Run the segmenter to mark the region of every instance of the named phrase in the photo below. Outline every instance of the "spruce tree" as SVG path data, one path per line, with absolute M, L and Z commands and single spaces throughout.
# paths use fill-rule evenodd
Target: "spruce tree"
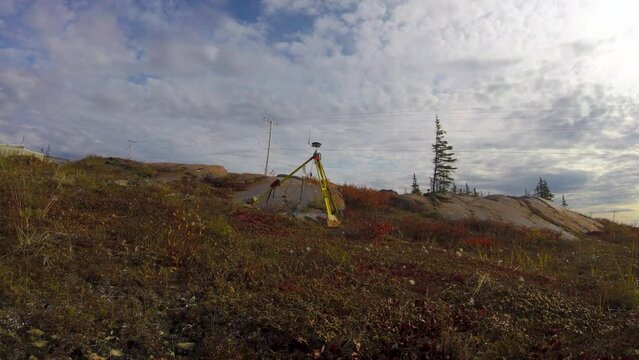
M 465 183 L 465 189 L 464 191 L 465 195 L 471 195 L 471 191 L 469 186 L 468 183 Z
M 535 191 L 534 195 L 543 199 L 549 200 L 552 201 L 554 197 L 554 194 L 550 191 L 547 183 L 544 179 L 540 177 L 539 181 L 536 187 L 535 186 Z
M 568 205 L 563 194 L 562 195 L 562 201 L 561 206 L 565 208 L 569 207 L 568 206 Z
M 411 187 L 411 194 L 414 194 L 421 195 L 422 193 L 417 182 L 416 176 L 414 172 L 413 177 L 413 181 Z
M 454 153 L 452 152 L 453 148 L 444 138 L 445 133 L 437 116 L 436 117 L 436 134 L 435 143 L 431 145 L 434 153 L 433 163 L 434 165 L 431 187 L 431 191 L 434 193 L 447 191 L 450 185 L 453 184 L 453 179 L 452 175 L 457 168 L 452 165 L 457 159 L 453 158 Z

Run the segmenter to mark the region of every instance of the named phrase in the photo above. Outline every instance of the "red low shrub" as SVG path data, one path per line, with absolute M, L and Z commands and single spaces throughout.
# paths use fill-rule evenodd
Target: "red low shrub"
M 373 233 L 374 237 L 379 237 L 388 235 L 392 234 L 396 230 L 394 225 L 389 223 L 384 222 L 380 222 L 373 225 Z
M 413 219 L 409 219 L 404 221 L 399 225 L 399 229 L 404 237 L 414 240 L 420 241 L 427 240 L 437 240 L 458 241 L 468 235 L 468 230 L 464 224 L 460 223 L 449 224 L 449 223 L 426 220 L 416 221 Z
M 343 231 L 347 238 L 359 240 L 373 240 L 377 238 L 396 233 L 397 229 L 393 224 L 385 222 L 378 222 L 374 219 L 358 218 L 356 219 L 351 219 L 343 225 L 345 225 Z
M 489 247 L 493 245 L 494 245 L 494 240 L 489 237 L 485 236 L 475 236 L 471 237 L 465 238 L 463 242 L 468 245 L 475 246 L 480 246 Z
M 387 192 L 379 191 L 374 189 L 352 185 L 345 184 L 338 187 L 338 188 L 344 199 L 347 206 L 350 207 L 371 207 L 373 208 L 386 207 L 390 205 L 392 194 Z
M 245 209 L 234 211 L 232 219 L 236 228 L 242 231 L 282 236 L 291 234 L 294 221 L 284 216 L 269 213 L 264 211 Z

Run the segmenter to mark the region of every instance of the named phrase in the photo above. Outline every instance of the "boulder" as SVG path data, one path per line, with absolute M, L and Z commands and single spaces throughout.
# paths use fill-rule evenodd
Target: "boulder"
M 293 177 L 282 184 L 276 187 L 271 198 L 265 197 L 255 205 L 258 207 L 269 211 L 294 213 L 301 217 L 325 218 L 324 201 L 319 184 L 315 179 L 303 179 L 299 177 Z M 283 180 L 284 176 L 276 177 L 264 177 L 249 185 L 246 190 L 237 192 L 234 196 L 237 201 L 244 203 L 251 203 L 268 192 L 272 184 L 276 179 Z M 331 183 L 329 186 L 335 202 L 336 207 L 341 211 L 345 208 L 345 203 L 341 194 L 336 185 Z

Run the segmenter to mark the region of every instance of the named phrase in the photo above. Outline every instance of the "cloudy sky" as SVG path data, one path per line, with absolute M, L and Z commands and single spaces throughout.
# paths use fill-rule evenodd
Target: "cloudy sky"
M 286 173 L 313 153 L 306 141 L 321 141 L 326 170 L 331 180 L 405 191 L 414 172 L 425 190 L 431 166 L 434 119 L 437 113 L 458 156 L 457 182 L 491 193 L 522 194 L 525 187 L 532 190 L 540 176 L 546 178 L 553 192 L 564 195 L 573 209 L 607 218 L 617 209 L 616 218 L 631 222 L 639 220 L 639 148 L 639 27 L 636 20 L 639 4 L 636 0 L 307 0 L 113 1 L 1 0 L 0 5 L 0 142 L 15 143 L 22 141 L 35 150 L 49 144 L 54 155 L 75 159 L 90 154 L 127 156 L 128 139 L 134 140 L 133 157 L 139 160 L 221 164 L 235 172 L 263 172 L 268 130 L 264 117 L 275 120 L 269 172 Z

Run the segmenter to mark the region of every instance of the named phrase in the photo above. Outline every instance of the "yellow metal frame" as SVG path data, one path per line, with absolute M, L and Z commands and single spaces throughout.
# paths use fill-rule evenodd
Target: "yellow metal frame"
M 288 180 L 296 173 L 311 161 L 314 161 L 317 169 L 320 187 L 324 200 L 327 217 L 327 226 L 330 228 L 336 228 L 341 226 L 341 223 L 337 217 L 338 210 L 335 203 L 323 165 L 321 161 L 321 154 L 316 150 L 313 155 L 307 160 L 281 180 L 277 179 L 270 184 L 270 189 L 255 200 L 255 203 L 260 203 L 266 196 L 267 202 L 274 194 L 274 189 Z
M 316 151 L 313 157 L 317 168 L 321 191 L 325 202 L 325 206 L 327 215 L 327 224 L 329 228 L 336 228 L 341 226 L 340 222 L 335 215 L 338 210 L 335 203 L 324 168 L 321 161 L 321 154 Z

